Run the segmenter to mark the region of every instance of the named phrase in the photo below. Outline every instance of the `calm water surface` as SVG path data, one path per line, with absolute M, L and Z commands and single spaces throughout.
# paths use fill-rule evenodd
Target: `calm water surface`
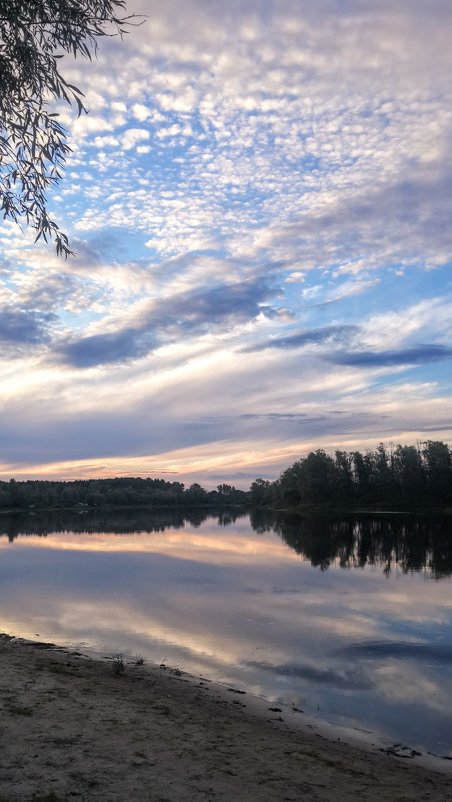
M 106 654 L 140 655 L 150 661 L 168 664 L 252 691 L 271 700 L 294 704 L 309 714 L 380 734 L 443 755 L 452 755 L 452 519 L 398 516 L 339 520 L 287 518 L 258 515 L 247 517 L 184 515 L 115 512 L 83 515 L 0 517 L 0 630 L 34 639 L 49 640 Z

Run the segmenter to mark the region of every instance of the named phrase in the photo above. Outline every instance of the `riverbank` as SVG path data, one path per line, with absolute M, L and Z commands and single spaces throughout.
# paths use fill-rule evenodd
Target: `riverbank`
M 121 660 L 95 659 L 55 647 L 2 636 L 0 640 L 0 802 L 173 802 L 215 800 L 226 802 L 272 802 L 307 799 L 311 802 L 343 802 L 348 799 L 363 802 L 445 802 L 452 797 L 452 763 L 444 762 L 444 772 L 413 764 L 411 752 L 385 753 L 326 738 L 309 723 L 303 724 L 301 712 L 273 710 L 269 703 L 169 668 L 148 666 L 137 660 L 123 664 Z

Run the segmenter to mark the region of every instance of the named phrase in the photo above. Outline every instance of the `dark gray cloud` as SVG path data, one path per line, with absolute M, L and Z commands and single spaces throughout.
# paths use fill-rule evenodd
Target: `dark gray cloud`
M 271 315 L 273 309 L 262 303 L 276 292 L 269 287 L 267 279 L 258 279 L 219 286 L 199 292 L 177 295 L 160 304 L 158 312 L 153 309 L 144 327 L 159 327 L 164 331 L 176 324 L 182 334 L 183 330 L 189 333 L 200 333 L 212 326 L 226 326 L 239 323 L 243 323 L 254 318 L 260 313 Z
M 246 322 L 253 319 L 259 314 L 271 316 L 273 309 L 263 302 L 276 292 L 269 287 L 267 281 L 256 280 L 227 284 L 198 292 L 179 294 L 152 304 L 149 310 L 132 326 L 125 327 L 115 332 L 92 335 L 66 343 L 58 350 L 64 361 L 78 367 L 90 367 L 96 365 L 126 361 L 144 356 L 161 343 L 174 341 L 186 336 L 200 335 L 211 330 L 226 329 L 230 326 Z
M 49 326 L 56 320 L 56 316 L 52 313 L 44 313 L 34 310 L 16 309 L 9 307 L 4 307 L 0 312 L 0 343 L 12 345 L 39 345 L 47 342 L 49 338 Z
M 269 348 L 288 349 L 302 347 L 309 344 L 319 344 L 327 341 L 336 342 L 343 342 L 348 340 L 350 336 L 356 334 L 358 327 L 353 325 L 333 325 L 306 330 L 284 337 L 270 339 L 252 346 L 244 348 L 242 352 L 254 352 L 264 350 Z
M 244 420 L 255 419 L 266 420 L 280 422 L 290 422 L 305 423 L 322 421 L 326 419 L 326 415 L 310 415 L 303 413 L 278 413 L 271 412 L 267 413 L 245 413 L 239 416 L 239 418 Z
M 87 368 L 101 364 L 121 362 L 146 355 L 152 348 L 153 342 L 144 333 L 132 328 L 128 328 L 117 332 L 88 336 L 67 344 L 61 349 L 64 359 L 76 367 Z
M 236 471 L 228 474 L 226 471 L 220 474 L 215 474 L 209 473 L 209 480 L 215 482 L 229 482 L 233 483 L 238 481 L 247 480 L 251 483 L 256 479 L 256 472 L 250 473 Z M 274 473 L 264 473 L 260 472 L 259 474 L 260 478 L 271 480 L 274 480 L 275 476 Z M 239 517 L 242 517 L 241 513 Z
M 330 362 L 342 365 L 362 367 L 386 367 L 402 365 L 421 365 L 443 360 L 452 359 L 452 347 L 434 344 L 420 344 L 402 349 L 379 351 L 369 351 L 335 352 L 323 357 Z

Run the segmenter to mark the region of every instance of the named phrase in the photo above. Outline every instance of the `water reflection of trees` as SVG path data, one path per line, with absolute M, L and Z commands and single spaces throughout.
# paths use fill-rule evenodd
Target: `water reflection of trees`
M 40 512 L 23 514 L 19 513 L 3 514 L 0 518 L 0 536 L 6 536 L 11 542 L 20 536 L 45 536 L 54 532 L 89 534 L 104 533 L 125 535 L 142 532 L 147 533 L 162 532 L 168 529 L 181 529 L 185 526 L 199 527 L 210 517 L 220 526 L 229 526 L 245 513 L 230 509 L 213 514 L 203 509 L 191 508 L 187 510 L 178 509 L 162 509 L 155 511 L 125 509 L 86 511 L 60 511 Z
M 449 576 L 452 572 L 452 519 L 444 517 L 418 516 L 364 516 L 336 519 L 278 515 L 259 510 L 251 514 L 251 523 L 256 532 L 275 531 L 295 551 L 321 570 L 325 570 L 334 563 L 344 568 L 363 567 L 367 565 L 381 567 L 387 575 L 394 569 L 404 573 L 423 571 L 433 578 Z
M 405 572 L 422 571 L 432 578 L 440 578 L 452 574 L 452 518 L 423 515 L 380 515 L 334 518 L 291 515 L 270 512 L 264 509 L 257 509 L 250 513 L 251 526 L 257 532 L 275 532 L 298 554 L 323 571 L 333 564 L 346 568 L 370 566 L 380 567 L 388 575 L 393 569 Z M 0 515 L 0 537 L 5 536 L 11 541 L 20 536 L 44 536 L 54 532 L 89 534 L 105 533 L 121 535 L 160 532 L 170 529 L 182 529 L 186 526 L 199 527 L 208 519 L 221 528 L 230 526 L 246 515 L 243 511 L 230 509 L 213 514 L 202 508 L 178 509 L 149 511 L 140 509 L 77 511 L 57 511 L 29 514 L 12 513 Z

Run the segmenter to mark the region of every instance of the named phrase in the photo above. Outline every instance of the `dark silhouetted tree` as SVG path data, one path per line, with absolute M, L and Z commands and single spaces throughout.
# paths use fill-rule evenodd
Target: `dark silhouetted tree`
M 336 480 L 335 479 L 336 489 L 336 494 L 339 499 L 344 502 L 349 502 L 353 500 L 354 494 L 354 490 L 352 464 L 352 458 L 350 454 L 343 451 L 337 450 L 335 454 Z
M 420 451 L 414 446 L 404 446 L 398 445 L 394 451 L 393 458 L 393 468 L 395 481 L 398 488 L 400 498 L 404 501 L 416 503 L 421 503 L 425 494 L 425 474 Z
M 335 498 L 337 494 L 337 488 L 336 481 L 337 475 L 334 460 L 321 449 L 319 449 L 314 452 L 310 452 L 307 457 L 303 460 L 300 474 L 302 490 L 302 502 L 317 504 L 320 503 L 331 503 Z
M 352 453 L 353 470 L 357 501 L 366 502 L 371 500 L 372 494 L 372 461 L 368 454 L 364 455 L 357 451 Z
M 425 468 L 429 497 L 440 502 L 452 501 L 452 457 L 451 452 L 447 445 L 440 441 L 428 441 L 423 444 L 423 457 L 425 464 Z
M 272 494 L 271 491 L 272 484 L 270 481 L 258 478 L 251 484 L 250 491 L 250 495 L 251 501 L 254 505 L 259 506 L 270 502 Z
M 427 504 L 441 506 L 452 502 L 452 452 L 448 445 L 439 441 L 428 441 L 422 446 L 398 445 L 388 453 L 382 443 L 373 451 L 349 453 L 337 450 L 334 459 L 320 449 L 295 462 L 283 471 L 278 479 L 271 483 L 257 480 L 251 485 L 250 498 L 251 503 L 259 506 L 296 507 L 300 505 L 347 506 L 351 503 L 360 505 L 375 504 L 392 507 L 401 504 L 414 508 Z
M 375 500 L 385 503 L 391 503 L 397 494 L 397 490 L 394 475 L 394 462 L 392 452 L 389 456 L 384 445 L 381 442 L 374 453 L 373 468 L 374 466 L 374 494 Z

